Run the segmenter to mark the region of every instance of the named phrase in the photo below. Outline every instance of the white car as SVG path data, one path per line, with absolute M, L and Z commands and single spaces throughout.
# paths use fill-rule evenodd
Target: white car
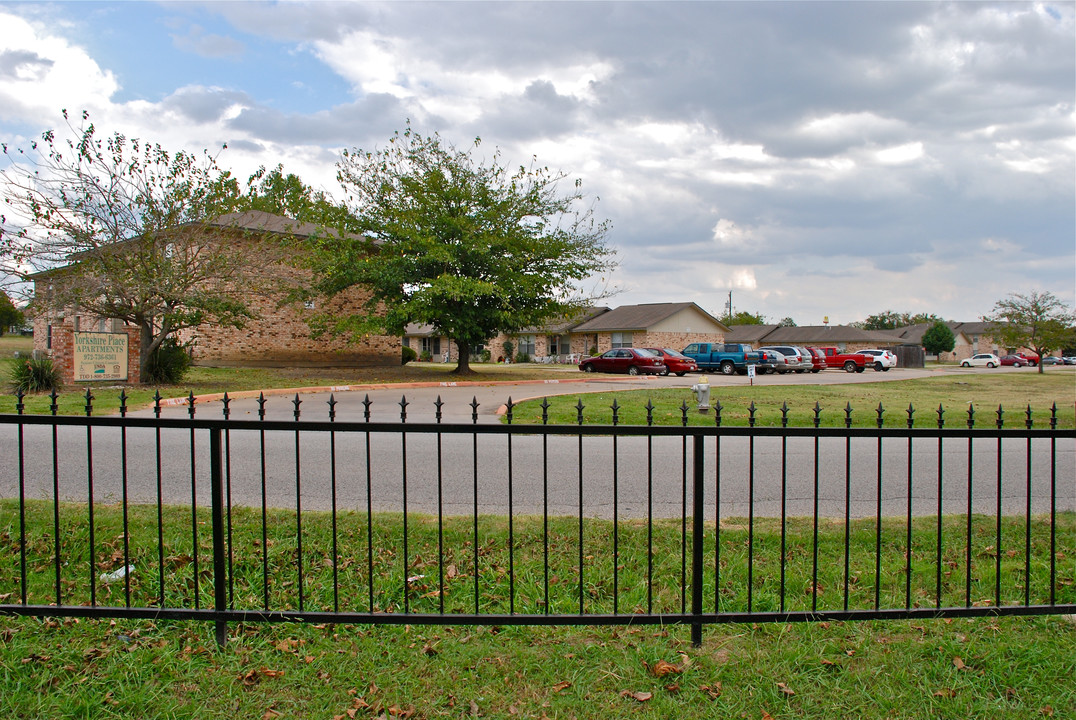
M 868 349 L 866 350 L 857 350 L 855 353 L 872 356 L 873 360 L 871 363 L 876 371 L 887 371 L 898 364 L 896 355 L 887 350 L 879 349 Z
M 1000 358 L 994 354 L 986 353 L 981 353 L 974 356 L 961 362 L 961 367 L 982 367 L 993 368 L 1001 366 Z

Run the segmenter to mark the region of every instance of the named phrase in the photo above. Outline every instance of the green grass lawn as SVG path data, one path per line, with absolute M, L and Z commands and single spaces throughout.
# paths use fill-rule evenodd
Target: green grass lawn
M 686 626 L 518 627 L 231 624 L 226 648 L 216 648 L 211 624 L 199 622 L 0 618 L 0 717 L 294 718 L 493 717 L 551 718 L 694 717 L 803 718 L 996 718 L 1069 717 L 1076 706 L 1076 624 L 1052 617 L 717 625 L 704 628 L 702 647 L 694 648 Z M 412 562 L 402 568 L 400 516 L 376 515 L 373 606 L 380 612 L 401 612 L 406 583 L 413 612 L 437 612 L 443 585 L 447 613 L 471 608 L 475 573 L 470 520 L 464 517 L 445 524 L 446 580 L 437 579 L 436 518 L 412 516 L 408 532 Z M 369 607 L 364 515 L 350 513 L 339 517 L 339 597 L 332 596 L 331 523 L 324 513 L 303 515 L 307 609 Z M 261 542 L 260 511 L 240 510 L 235 518 L 235 607 L 261 607 L 263 600 L 262 551 L 269 565 L 270 607 L 294 606 L 296 553 L 293 519 L 284 511 L 270 512 L 265 546 Z M 518 613 L 543 613 L 540 522 L 517 518 L 515 557 L 510 560 L 504 518 L 482 517 L 478 574 L 483 612 L 506 612 L 510 590 L 505 569 L 514 562 Z M 129 560 L 139 568 L 131 577 L 133 603 L 151 603 L 158 595 L 155 508 L 131 508 L 129 558 L 123 558 L 120 508 L 97 506 L 96 574 Z M 190 510 L 165 507 L 166 605 L 190 604 L 194 583 L 189 543 Z M 30 503 L 27 514 L 31 602 L 48 602 L 54 590 L 51 503 Z M 85 602 L 87 587 L 85 506 L 61 506 L 64 603 Z M 550 523 L 553 552 L 551 612 L 573 612 L 578 592 L 574 520 L 555 518 Z M 586 611 L 611 612 L 610 523 L 586 521 Z M 654 527 L 655 609 L 679 610 L 680 527 L 674 521 Z M 645 532 L 628 522 L 621 531 L 620 613 L 645 608 Z M 743 524 L 731 519 L 722 525 L 722 601 L 726 610 L 742 609 L 746 546 Z M 0 504 L 0 602 L 19 602 L 17 503 Z M 756 604 L 773 608 L 780 529 L 776 521 L 760 521 L 756 529 Z M 821 529 L 820 604 L 841 604 L 843 525 Z M 873 523 L 861 522 L 852 531 L 853 607 L 873 602 Z M 915 603 L 933 604 L 932 526 L 927 521 L 914 528 Z M 1057 602 L 1073 602 L 1076 515 L 1060 515 Z M 902 529 L 889 528 L 882 607 L 904 604 Z M 976 523 L 975 602 L 990 602 L 995 557 L 990 553 L 991 518 Z M 963 603 L 963 573 L 949 567 L 960 560 L 962 518 L 947 518 L 945 532 L 954 541 L 944 560 L 946 602 Z M 792 521 L 788 528 L 790 568 L 802 566 L 811 535 L 808 522 Z M 1024 562 L 1019 553 L 1003 557 L 1002 603 L 1014 601 Z M 123 584 L 99 587 L 99 604 L 123 604 Z M 1034 518 L 1033 545 L 1039 553 L 1049 538 L 1045 518 Z M 198 576 L 204 604 L 213 596 L 206 557 Z M 804 609 L 810 597 L 798 580 L 787 605 Z M 1005 534 L 1021 535 L 1022 522 L 1006 521 Z M 713 525 L 707 529 L 707 555 L 713 551 Z M 202 534 L 202 554 L 208 553 L 208 530 Z M 1032 573 L 1042 579 L 1041 553 Z M 1035 585 L 1033 602 L 1047 589 Z M 712 582 L 705 605 L 712 607 Z

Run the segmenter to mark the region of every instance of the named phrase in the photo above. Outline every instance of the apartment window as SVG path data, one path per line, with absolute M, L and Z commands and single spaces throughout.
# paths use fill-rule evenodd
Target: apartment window
M 517 354 L 524 354 L 532 356 L 535 354 L 535 335 L 522 335 L 517 338 L 518 345 L 516 349 Z
M 422 350 L 424 353 L 428 353 L 432 356 L 439 355 L 441 351 L 440 337 L 424 337 L 422 340 Z
M 630 332 L 615 332 L 611 334 L 611 348 L 628 348 L 633 347 L 633 334 Z
M 553 355 L 570 354 L 570 341 L 568 336 L 549 336 L 548 340 L 549 344 L 549 355 Z

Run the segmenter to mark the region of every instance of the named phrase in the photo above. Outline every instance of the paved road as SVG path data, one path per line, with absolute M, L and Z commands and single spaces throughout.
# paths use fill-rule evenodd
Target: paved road
M 681 514 L 684 462 L 682 438 L 620 438 L 595 438 L 522 436 L 409 433 L 405 436 L 377 431 L 377 423 L 399 421 L 400 400 L 406 393 L 408 424 L 432 422 L 436 398 L 442 398 L 443 423 L 471 423 L 472 398 L 479 402 L 479 423 L 497 422 L 502 402 L 544 395 L 653 387 L 689 388 L 698 377 L 639 379 L 598 378 L 584 384 L 574 382 L 481 386 L 394 387 L 374 390 L 334 390 L 338 423 L 362 420 L 366 396 L 373 402 L 368 455 L 366 431 L 335 433 L 335 464 L 328 434 L 288 430 L 266 433 L 264 455 L 260 432 L 232 430 L 228 435 L 232 500 L 238 505 L 261 506 L 263 468 L 268 506 L 329 509 L 335 472 L 338 509 L 366 509 L 368 477 L 371 503 L 376 510 L 403 510 L 405 478 L 408 511 L 436 513 L 440 480 L 441 505 L 448 514 L 469 514 L 477 506 L 480 513 L 504 514 L 509 510 L 508 479 L 512 480 L 511 509 L 516 513 L 575 514 L 579 508 L 580 473 L 583 479 L 583 511 L 586 516 L 612 517 L 614 509 L 623 517 L 677 517 Z M 783 497 L 790 516 L 814 513 L 814 439 L 757 440 L 724 438 L 719 449 L 712 439 L 705 447 L 706 506 L 712 519 L 720 474 L 721 516 L 748 516 L 753 483 L 755 516 L 780 515 Z M 877 503 L 878 451 L 875 439 L 853 439 L 847 465 L 845 440 L 819 441 L 818 513 L 832 517 L 874 515 Z M 883 515 L 906 514 L 910 493 L 914 515 L 933 514 L 939 504 L 939 453 L 937 440 L 917 442 L 912 449 L 911 494 L 908 490 L 908 445 L 904 439 L 892 439 L 882 445 Z M 950 440 L 941 449 L 941 492 L 944 513 L 966 511 L 969 453 L 973 464 L 973 511 L 993 514 L 997 506 L 998 463 L 996 442 L 979 441 L 969 450 L 967 440 Z M 1051 482 L 1058 482 L 1057 510 L 1076 509 L 1076 473 L 1073 442 L 1035 442 L 1031 446 L 1032 512 L 1048 511 Z M 192 454 L 189 431 L 167 430 L 161 433 L 162 495 L 167 503 L 190 503 Z M 148 428 L 127 430 L 127 487 L 132 503 L 156 500 L 156 433 Z M 96 427 L 93 432 L 94 499 L 113 503 L 123 496 L 120 430 Z M 60 428 L 56 460 L 60 468 L 60 497 L 85 501 L 88 487 L 86 429 Z M 24 430 L 23 468 L 28 497 L 53 497 L 51 430 L 29 427 Z M 1004 513 L 1024 512 L 1026 505 L 1028 443 L 1007 439 L 1002 448 L 1001 493 Z M 937 371 L 896 370 L 886 373 L 769 376 L 755 379 L 756 384 L 834 383 L 908 379 Z M 18 495 L 18 443 L 14 426 L 0 424 L 0 495 Z M 201 431 L 195 439 L 196 497 L 204 503 L 208 489 L 208 439 Z M 327 420 L 328 392 L 301 395 L 302 421 Z M 267 420 L 293 420 L 293 396 L 271 396 L 266 404 Z M 232 419 L 257 419 L 258 405 L 254 399 L 235 399 L 231 404 Z M 205 402 L 197 407 L 197 417 L 220 417 L 221 403 Z M 748 378 L 709 376 L 714 385 L 747 384 Z M 166 408 L 165 416 L 187 416 L 185 407 Z M 1051 449 L 1056 459 L 1056 474 L 1050 474 Z M 564 375 L 565 380 L 578 380 L 578 372 Z

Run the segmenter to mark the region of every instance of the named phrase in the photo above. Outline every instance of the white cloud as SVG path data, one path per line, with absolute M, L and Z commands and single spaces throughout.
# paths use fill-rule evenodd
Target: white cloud
M 47 118 L 56 119 L 60 109 L 66 107 L 74 114 L 83 109 L 93 110 L 107 106 L 119 86 L 113 72 L 101 69 L 85 50 L 47 31 L 43 25 L 0 11 L 0 26 L 5 27 L 0 39 L 0 53 L 30 53 L 39 60 L 31 66 L 25 64 L 13 74 L 0 74 L 0 121 L 38 124 Z
M 892 165 L 905 164 L 921 158 L 924 154 L 923 144 L 920 142 L 915 142 L 880 150 L 875 153 L 877 160 L 883 164 Z

